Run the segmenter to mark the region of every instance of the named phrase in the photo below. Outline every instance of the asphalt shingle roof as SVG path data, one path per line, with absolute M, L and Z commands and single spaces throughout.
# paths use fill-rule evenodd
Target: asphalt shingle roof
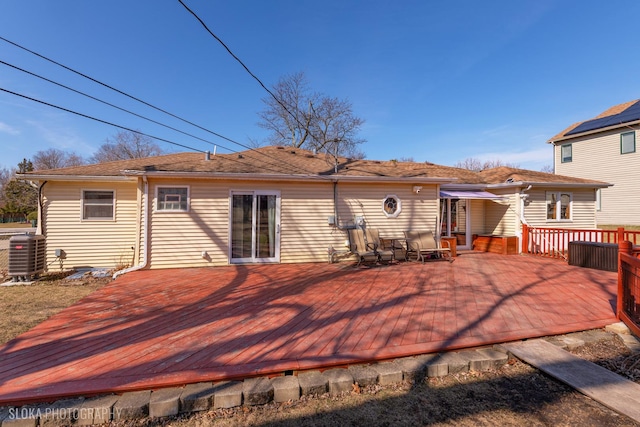
M 498 167 L 479 172 L 483 179 L 488 184 L 496 184 L 510 182 L 548 183 L 584 184 L 603 184 L 599 181 L 559 175 L 536 171 L 507 167 Z
M 490 184 L 505 183 L 509 177 L 516 181 L 582 183 L 598 183 L 598 182 L 514 168 L 496 168 L 480 172 L 476 172 L 465 169 L 428 163 L 349 159 L 341 156 L 338 160 L 338 168 L 336 173 L 333 157 L 297 148 L 268 146 L 236 153 L 211 155 L 209 160 L 205 159 L 205 153 L 181 153 L 65 168 L 30 172 L 26 175 L 45 175 L 49 177 L 115 177 L 134 172 L 152 172 L 212 174 L 255 174 L 281 176 L 373 177 L 402 178 L 434 178 L 451 179 L 463 184 Z

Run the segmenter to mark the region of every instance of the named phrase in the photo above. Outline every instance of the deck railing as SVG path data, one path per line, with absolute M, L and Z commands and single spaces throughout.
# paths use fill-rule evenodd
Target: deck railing
M 604 243 L 618 243 L 622 241 L 630 241 L 634 245 L 640 245 L 640 231 L 632 231 L 621 228 L 614 230 L 592 229 L 569 229 L 538 227 L 534 227 L 523 225 L 522 242 L 522 253 L 537 255 L 546 257 L 567 259 L 568 248 L 571 241 L 580 241 Z
M 640 335 L 640 258 L 640 247 L 634 247 L 630 241 L 621 241 L 619 245 L 618 291 L 617 304 L 617 317 L 627 325 L 636 336 Z

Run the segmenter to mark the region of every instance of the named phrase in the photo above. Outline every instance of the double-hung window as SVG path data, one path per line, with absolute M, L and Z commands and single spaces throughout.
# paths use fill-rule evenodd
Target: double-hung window
M 563 192 L 546 192 L 546 206 L 547 214 L 546 219 L 549 221 L 564 221 L 572 219 L 572 194 Z
M 189 186 L 179 187 L 167 187 L 159 186 L 157 189 L 157 211 L 187 212 L 189 208 Z
M 636 151 L 635 136 L 635 131 L 630 132 L 621 133 L 621 154 L 633 153 Z
M 560 148 L 561 152 L 561 162 L 563 163 L 567 163 L 572 162 L 572 144 L 564 144 L 563 146 L 562 144 Z
M 82 220 L 114 220 L 115 204 L 115 191 L 109 190 L 82 190 Z

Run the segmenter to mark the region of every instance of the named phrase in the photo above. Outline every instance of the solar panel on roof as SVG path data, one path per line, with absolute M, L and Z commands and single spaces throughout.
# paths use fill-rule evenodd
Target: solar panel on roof
M 614 125 L 628 122 L 636 120 L 640 120 L 640 100 L 626 109 L 619 113 L 614 115 L 587 121 L 581 124 L 569 132 L 565 135 L 572 135 L 580 133 L 603 128 Z
M 617 115 L 618 123 L 624 123 L 629 121 L 636 120 L 640 117 L 640 102 L 637 102 L 622 112 Z
M 584 132 L 592 130 L 607 127 L 610 117 L 605 118 L 595 119 L 584 122 L 566 134 L 566 135 L 570 135 Z

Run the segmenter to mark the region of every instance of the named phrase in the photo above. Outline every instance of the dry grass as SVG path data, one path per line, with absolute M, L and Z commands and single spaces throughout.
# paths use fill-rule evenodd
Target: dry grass
M 358 392 L 347 393 L 337 397 L 327 395 L 307 397 L 281 404 L 273 403 L 261 406 L 214 410 L 192 415 L 166 419 L 149 419 L 111 424 L 120 427 L 165 425 L 175 427 L 232 426 L 410 426 L 418 425 L 449 426 L 507 425 L 515 426 L 636 426 L 633 421 L 617 414 L 523 363 L 515 360 L 498 370 L 483 372 L 468 372 L 385 387 L 377 386 L 366 387 Z
M 28 330 L 65 308 L 73 304 L 102 286 L 111 279 L 86 279 L 70 281 L 61 281 L 58 276 L 48 276 L 31 285 L 21 285 L 0 287 L 0 332 L 0 344 L 6 343 L 18 335 Z

